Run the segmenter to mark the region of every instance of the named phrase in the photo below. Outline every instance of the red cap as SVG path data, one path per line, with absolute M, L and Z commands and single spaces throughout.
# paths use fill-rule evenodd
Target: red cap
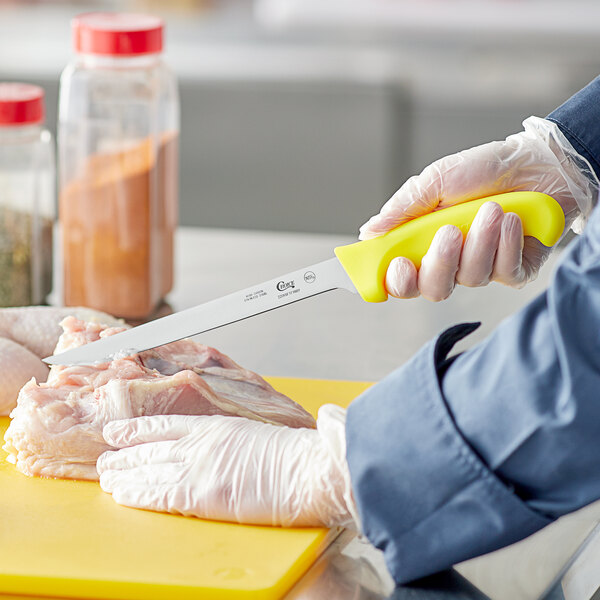
M 40 87 L 33 85 L 21 83 L 0 83 L 0 125 L 20 125 L 38 123 L 44 120 L 45 113 L 44 108 L 44 90 Z
M 164 22 L 159 18 L 154 16 L 139 14 L 98 12 L 79 15 L 72 20 L 73 43 L 76 52 L 87 54 L 114 55 L 128 56 L 135 55 L 157 53 L 162 51 Z

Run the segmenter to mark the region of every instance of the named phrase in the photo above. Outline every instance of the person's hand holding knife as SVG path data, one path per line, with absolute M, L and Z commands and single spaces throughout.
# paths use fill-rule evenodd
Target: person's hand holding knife
M 550 195 L 559 203 L 565 214 L 566 229 L 572 225 L 578 216 L 586 217 L 592 209 L 592 176 L 555 124 L 545 119 L 531 117 L 524 122 L 524 131 L 510 136 L 503 141 L 492 142 L 441 158 L 424 169 L 421 174 L 410 178 L 371 219 L 360 228 L 360 239 L 370 239 L 385 233 L 407 221 L 431 212 L 471 200 L 513 191 L 537 191 Z M 452 292 L 456 283 L 471 287 L 486 285 L 493 280 L 512 287 L 520 287 L 534 279 L 549 253 L 549 249 L 532 237 L 524 238 L 521 220 L 513 213 L 504 214 L 500 207 L 491 202 L 481 207 L 465 240 L 456 226 L 445 226 L 438 231 L 418 271 L 410 261 L 400 256 L 392 262 L 387 272 L 386 286 L 390 295 L 400 298 L 413 298 L 420 294 L 432 301 L 445 300 Z

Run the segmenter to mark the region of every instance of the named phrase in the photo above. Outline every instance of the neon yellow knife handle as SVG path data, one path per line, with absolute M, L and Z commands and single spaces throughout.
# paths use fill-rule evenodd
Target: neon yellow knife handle
M 523 224 L 524 235 L 536 237 L 543 245 L 550 247 L 557 243 L 564 230 L 565 220 L 562 208 L 551 196 L 537 192 L 510 192 L 466 202 L 427 214 L 407 222 L 379 237 L 335 248 L 335 254 L 364 300 L 370 302 L 381 302 L 387 300 L 388 295 L 384 283 L 387 269 L 392 259 L 400 256 L 408 258 L 419 268 L 423 257 L 426 253 L 436 232 L 444 225 L 451 224 L 456 226 L 466 235 L 480 206 L 490 200 L 499 204 L 505 212 L 512 212 L 518 214 Z

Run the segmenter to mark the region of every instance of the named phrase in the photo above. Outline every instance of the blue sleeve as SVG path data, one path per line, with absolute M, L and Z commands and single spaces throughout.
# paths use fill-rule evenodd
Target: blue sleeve
M 600 76 L 594 80 L 546 117 L 557 124 L 579 154 L 586 158 L 600 179 Z
M 484 342 L 457 357 L 446 358 L 454 342 L 474 328 L 466 324 L 448 331 L 422 349 L 411 361 L 368 390 L 349 407 L 347 417 L 347 456 L 355 497 L 364 532 L 372 543 L 383 550 L 389 570 L 398 583 L 413 580 L 524 538 L 566 513 L 600 498 L 600 293 L 600 208 L 595 209 L 583 235 L 565 252 L 548 290 L 516 315 L 504 321 Z M 550 116 L 600 174 L 600 80 L 595 81 Z M 594 94 L 596 103 L 587 102 Z
M 427 345 L 408 363 L 368 390 L 348 407 L 346 424 L 347 456 L 353 490 L 364 533 L 375 546 L 383 550 L 388 568 L 396 581 L 402 583 L 445 569 L 461 561 L 511 543 L 547 525 L 551 519 L 529 508 L 484 462 L 458 428 L 441 392 L 438 375 L 453 341 L 472 329 L 467 324 L 447 331 L 435 341 Z M 471 396 L 472 400 L 485 403 L 485 398 Z

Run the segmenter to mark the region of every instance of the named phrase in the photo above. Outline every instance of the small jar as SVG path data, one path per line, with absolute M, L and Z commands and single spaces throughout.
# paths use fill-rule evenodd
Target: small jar
M 44 91 L 41 87 L 20 83 L 0 83 L 0 307 L 45 304 L 52 289 L 53 228 L 55 215 L 55 163 L 53 141 L 50 132 L 44 128 Z
M 63 269 L 63 303 L 68 306 L 89 306 L 130 320 L 143 320 L 149 317 L 173 286 L 174 239 L 178 210 L 178 163 L 179 101 L 175 76 L 161 60 L 164 24 L 154 16 L 114 13 L 88 13 L 75 18 L 72 23 L 75 56 L 63 73 L 60 80 L 58 136 L 60 184 L 59 207 Z

